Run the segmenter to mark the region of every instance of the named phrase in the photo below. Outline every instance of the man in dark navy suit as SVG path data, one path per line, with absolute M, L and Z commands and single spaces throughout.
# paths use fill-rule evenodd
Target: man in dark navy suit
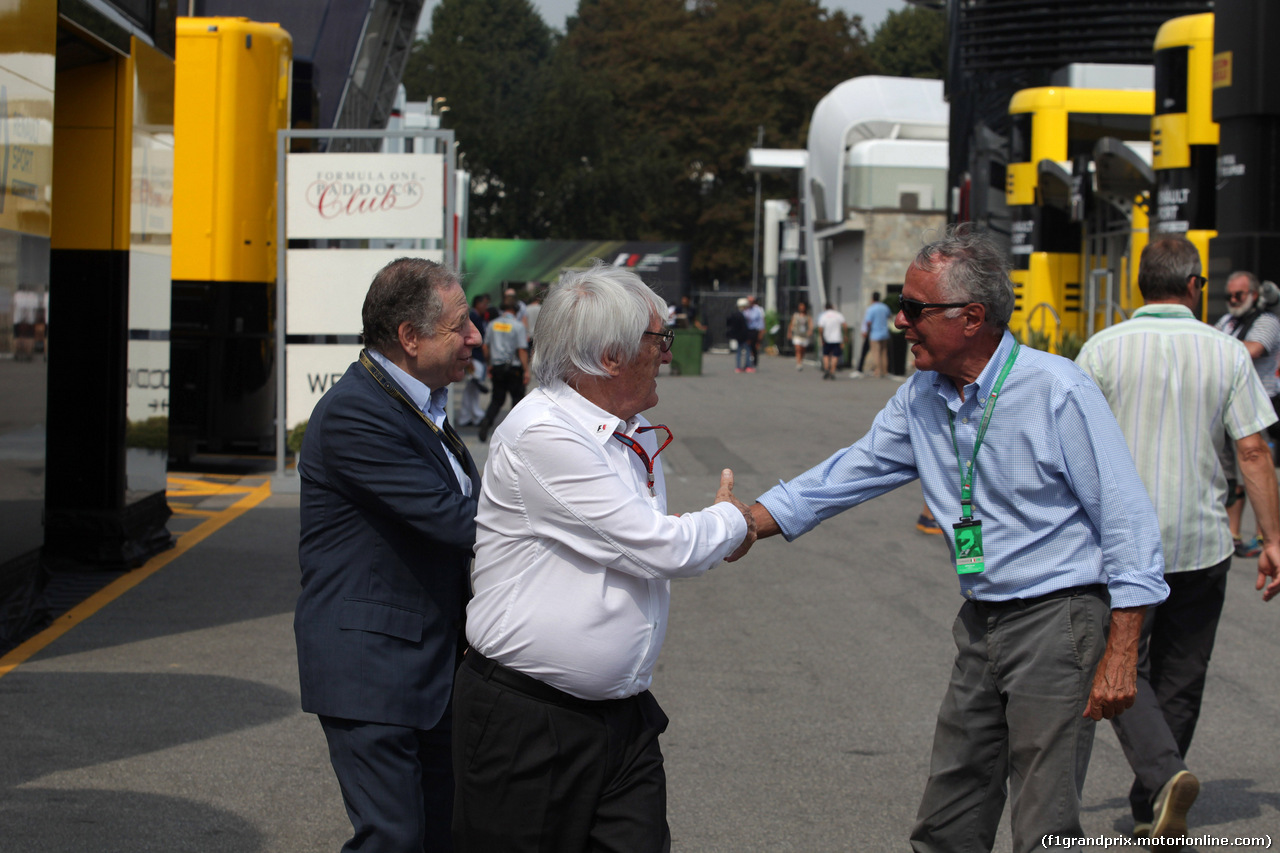
M 452 681 L 465 644 L 463 628 L 475 527 L 479 475 L 472 459 L 445 417 L 448 386 L 462 379 L 481 336 L 470 320 L 466 297 L 454 273 L 434 262 L 404 257 L 387 265 L 375 276 L 362 309 L 366 350 L 314 408 L 300 455 L 302 591 L 294 615 L 303 710 L 319 715 L 354 834 L 343 851 L 414 853 L 449 850 L 453 784 L 450 758 Z

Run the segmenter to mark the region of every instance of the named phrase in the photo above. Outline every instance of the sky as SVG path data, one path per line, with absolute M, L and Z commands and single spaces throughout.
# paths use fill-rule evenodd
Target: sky
M 900 10 L 907 7 L 905 0 L 822 0 L 822 6 L 832 10 L 842 9 L 848 14 L 862 14 L 864 27 L 870 37 L 889 10 Z M 549 26 L 562 32 L 564 31 L 566 17 L 576 11 L 578 0 L 531 0 Z M 428 29 L 431 13 L 439 0 L 426 0 L 418 28 L 419 32 Z

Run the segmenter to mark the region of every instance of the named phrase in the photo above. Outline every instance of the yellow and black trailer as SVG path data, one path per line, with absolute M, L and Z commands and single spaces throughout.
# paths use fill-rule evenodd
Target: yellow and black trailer
M 1280 155 L 1280 48 L 1280 20 L 1274 0 L 1216 0 L 1214 16 L 1212 88 L 1212 117 L 1221 130 L 1217 150 L 1215 229 L 1218 235 L 1212 238 L 1207 276 L 1210 280 L 1209 312 L 1216 317 L 1225 309 L 1223 282 L 1232 270 L 1249 270 L 1264 280 L 1280 281 Z
M 1085 286 L 1089 275 L 1083 254 L 1092 187 L 1092 160 L 1096 147 L 1104 138 L 1147 145 L 1155 93 L 1142 89 L 1100 89 L 1053 86 L 1020 90 L 1010 101 L 1011 130 L 1010 155 L 1006 179 L 1006 200 L 1012 215 L 1013 280 L 1016 300 L 1011 328 L 1026 339 L 1042 334 L 1048 338 L 1043 343 L 1058 347 L 1066 337 L 1081 339 L 1090 326 L 1085 317 Z M 1107 300 L 1127 312 L 1132 306 L 1128 268 Z M 1134 206 L 1134 227 L 1145 228 L 1143 209 Z
M 1214 14 L 1206 13 L 1170 19 L 1158 29 L 1154 43 L 1156 104 L 1150 128 L 1156 184 L 1152 206 L 1151 229 L 1154 234 L 1183 234 L 1197 247 L 1204 270 L 1209 270 L 1209 242 L 1216 234 L 1216 164 L 1220 130 L 1212 115 L 1214 35 Z
M 274 362 L 276 254 L 277 131 L 289 128 L 291 36 L 278 25 L 239 18 L 178 18 L 176 43 L 174 208 L 173 217 L 170 455 L 182 460 L 197 452 L 269 451 L 274 444 L 275 366 Z

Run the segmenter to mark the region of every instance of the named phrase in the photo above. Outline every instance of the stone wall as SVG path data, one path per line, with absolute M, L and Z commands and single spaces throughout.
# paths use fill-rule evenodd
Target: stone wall
M 888 285 L 902 283 L 908 267 L 923 244 L 940 236 L 946 223 L 946 216 L 942 213 L 913 213 L 893 211 L 870 211 L 860 214 L 866 223 L 864 234 L 864 265 L 862 277 L 862 303 L 869 302 L 871 291 L 878 291 L 884 296 Z

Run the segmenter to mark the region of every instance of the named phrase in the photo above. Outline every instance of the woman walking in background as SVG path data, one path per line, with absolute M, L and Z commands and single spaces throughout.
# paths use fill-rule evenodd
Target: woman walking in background
M 807 303 L 802 301 L 798 303 L 796 312 L 792 315 L 789 326 L 789 335 L 795 350 L 797 372 L 803 370 L 803 355 L 813 331 L 813 323 L 807 309 Z

